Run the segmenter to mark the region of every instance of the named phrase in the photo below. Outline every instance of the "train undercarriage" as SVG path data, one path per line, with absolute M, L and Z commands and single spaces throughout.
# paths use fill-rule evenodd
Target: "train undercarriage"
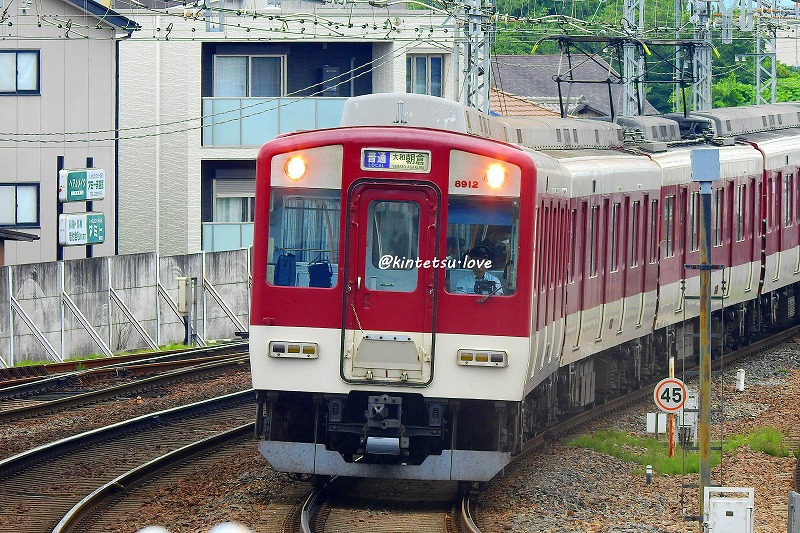
M 696 362 L 698 351 L 698 319 L 690 319 L 563 367 L 539 384 L 522 402 L 429 398 L 420 393 L 352 391 L 348 394 L 259 391 L 256 435 L 265 442 L 304 443 L 308 448 L 295 448 L 289 454 L 305 449 L 312 455 L 322 450 L 357 469 L 370 465 L 420 466 L 429 459 L 465 452 L 497 453 L 495 469 L 501 468 L 511 455 L 518 453 L 526 440 L 546 430 L 549 425 L 573 414 L 637 389 L 666 375 L 669 356 L 675 357 L 676 365 Z M 797 285 L 712 313 L 712 357 L 748 344 L 770 332 L 796 323 Z M 296 472 L 319 472 L 308 466 L 298 459 Z M 459 460 L 464 463 L 480 455 L 462 455 Z M 493 475 L 491 464 L 486 471 L 487 480 Z M 448 462 L 451 475 L 457 468 Z

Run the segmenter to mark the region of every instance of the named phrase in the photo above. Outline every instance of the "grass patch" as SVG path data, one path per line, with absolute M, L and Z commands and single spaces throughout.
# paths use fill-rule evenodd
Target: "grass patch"
M 45 360 L 22 360 L 15 363 L 14 366 L 20 367 L 41 365 L 50 363 L 53 361 Z
M 652 465 L 655 472 L 668 475 L 699 472 L 699 455 L 697 451 L 688 451 L 684 453 L 678 448 L 673 458 L 668 458 L 668 443 L 664 440 L 657 440 L 652 437 L 632 436 L 618 430 L 607 430 L 588 435 L 584 435 L 570 441 L 569 445 L 591 449 L 630 462 L 642 465 Z M 746 445 L 756 452 L 761 452 L 778 457 L 785 457 L 792 454 L 791 449 L 783 443 L 783 435 L 776 428 L 763 427 L 754 430 L 745 435 L 733 435 L 725 439 L 722 446 L 723 453 L 729 452 Z M 719 464 L 721 455 L 719 451 L 712 450 L 710 459 L 712 467 Z
M 68 358 L 63 361 L 67 362 L 71 362 L 87 360 L 98 359 L 107 357 L 103 354 L 87 354 L 89 355 L 84 355 L 72 357 Z

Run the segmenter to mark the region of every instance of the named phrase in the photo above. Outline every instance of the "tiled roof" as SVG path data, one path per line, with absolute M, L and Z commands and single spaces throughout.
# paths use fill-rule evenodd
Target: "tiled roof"
M 540 97 L 558 98 L 558 85 L 554 79 L 560 71 L 562 79 L 567 77 L 567 61 L 559 54 L 553 55 L 498 55 L 492 57 L 492 80 L 494 86 L 532 101 L 537 101 Z M 611 114 L 607 83 L 576 83 L 570 84 L 561 82 L 562 99 L 569 102 L 569 109 L 573 108 L 578 100 L 583 96 L 583 103 L 607 116 Z M 605 80 L 610 78 L 612 82 L 618 79 L 616 72 L 609 69 L 608 64 L 600 56 L 594 56 L 595 62 L 588 56 L 580 54 L 572 54 L 572 78 L 580 80 Z M 611 82 L 611 90 L 615 109 L 618 115 L 621 108 L 621 84 Z M 648 102 L 644 102 L 644 114 L 654 114 L 659 112 Z
M 490 108 L 492 112 L 502 116 L 560 116 L 556 110 L 546 108 L 531 101 L 510 93 L 493 87 L 490 93 Z

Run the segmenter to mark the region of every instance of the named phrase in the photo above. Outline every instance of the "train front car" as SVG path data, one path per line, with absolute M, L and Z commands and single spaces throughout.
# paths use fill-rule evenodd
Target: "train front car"
M 403 104 L 392 103 L 390 116 L 367 118 L 390 126 L 359 126 L 292 134 L 267 143 L 260 152 L 257 165 L 257 189 L 250 342 L 253 383 L 258 395 L 257 431 L 260 450 L 276 470 L 321 476 L 336 475 L 472 481 L 488 480 L 506 464 L 521 441 L 521 404 L 530 354 L 533 196 L 536 192 L 534 163 L 528 154 L 510 145 L 459 133 L 407 126 L 415 117 L 467 132 L 465 115 L 456 116 L 446 101 L 442 122 L 428 99 L 405 95 Z M 387 109 L 356 99 L 351 115 L 385 113 Z

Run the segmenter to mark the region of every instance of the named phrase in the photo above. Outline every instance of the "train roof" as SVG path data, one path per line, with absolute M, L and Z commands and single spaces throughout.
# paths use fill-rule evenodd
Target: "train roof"
M 455 132 L 512 143 L 531 150 L 552 152 L 556 159 L 581 157 L 585 151 L 628 148 L 654 153 L 685 145 L 697 146 L 706 142 L 729 146 L 733 144 L 736 138 L 772 144 L 775 150 L 783 152 L 787 139 L 800 139 L 800 103 L 788 103 L 715 109 L 687 114 L 677 114 L 619 117 L 616 123 L 600 120 L 536 116 L 520 117 L 493 117 L 449 99 L 409 93 L 378 93 L 350 98 L 346 101 L 340 126 L 399 126 L 429 128 Z
M 800 105 L 794 104 L 768 104 L 757 106 L 747 106 L 715 109 L 699 112 L 692 112 L 691 116 L 710 119 L 714 135 L 720 137 L 733 137 L 745 134 L 790 128 L 800 127 Z
M 431 128 L 464 133 L 468 133 L 464 106 L 456 101 L 416 94 L 404 93 L 377 93 L 350 98 L 345 103 L 340 126 L 406 126 Z
M 516 135 L 511 134 L 516 143 L 526 147 L 538 150 L 595 149 L 606 149 L 616 147 L 622 147 L 624 141 L 622 128 L 616 124 L 604 121 L 583 119 L 548 117 L 504 117 L 503 121 L 508 124 Z

